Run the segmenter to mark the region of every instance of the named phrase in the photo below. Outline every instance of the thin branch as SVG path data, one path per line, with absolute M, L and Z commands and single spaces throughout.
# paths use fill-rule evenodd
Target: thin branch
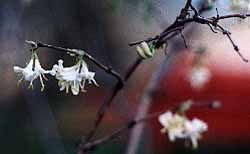
M 198 16 L 199 14 L 195 7 L 191 4 L 193 3 L 190 3 L 190 7 L 194 12 L 195 16 Z
M 92 128 L 88 134 L 80 144 L 84 144 L 90 140 L 95 134 L 105 114 L 105 113 L 110 106 L 113 100 L 122 89 L 123 87 L 120 86 L 119 83 L 117 83 L 112 91 L 111 95 L 108 97 L 106 99 L 102 104 L 97 113 L 97 114 L 93 128 Z M 124 80 L 125 84 L 129 78 L 135 70 L 140 64 L 140 63 L 144 60 L 139 57 L 137 59 L 131 66 L 128 70 L 126 74 L 125 75 Z M 170 31 L 166 32 L 167 33 L 169 34 L 180 30 L 184 28 L 181 27 L 178 27 Z M 147 40 L 144 40 L 147 42 L 151 41 L 157 38 L 157 35 L 155 38 L 151 38 Z M 134 45 L 135 44 L 139 44 L 144 41 L 141 41 L 139 42 L 131 43 L 130 46 Z
M 143 40 L 135 42 L 129 44 L 129 46 L 132 46 L 137 45 L 143 42 L 151 42 L 159 39 L 161 37 L 158 35 L 152 38 L 150 38 Z M 175 28 L 165 32 L 162 34 L 161 35 L 167 36 L 177 31 L 179 31 L 183 29 L 183 27 L 177 27 Z
M 187 0 L 187 2 L 184 8 L 182 9 L 180 14 L 175 21 L 162 32 L 154 37 L 133 43 L 130 44 L 130 46 L 136 45 L 144 41 L 149 42 L 150 42 L 154 41 L 155 47 L 156 48 L 158 48 L 165 44 L 167 40 L 178 34 L 176 32 L 173 36 L 171 32 L 175 32 L 179 28 L 184 27 L 186 24 L 194 22 L 196 23 L 208 25 L 212 32 L 217 33 L 215 30 L 218 26 L 219 28 L 219 29 L 222 33 L 223 34 L 227 36 L 233 46 L 234 49 L 240 57 L 244 62 L 248 62 L 248 60 L 239 52 L 239 48 L 238 47 L 234 42 L 230 35 L 230 33 L 223 33 L 225 32 L 223 27 L 217 23 L 221 20 L 233 18 L 239 18 L 244 19 L 248 17 L 250 17 L 250 14 L 233 14 L 220 16 L 218 12 L 218 9 L 216 9 L 217 15 L 215 16 L 206 18 L 201 16 L 200 15 L 201 12 L 196 10 L 190 2 L 192 1 Z M 189 8 L 194 11 L 194 15 L 191 17 L 189 17 L 187 12 Z M 188 4 L 189 7 L 187 7 Z
M 180 30 L 180 34 L 186 48 L 188 48 L 188 46 L 184 35 L 182 31 L 183 30 Z
M 187 18 L 185 17 L 189 15 L 189 8 L 192 3 L 192 0 L 187 0 L 186 4 L 185 4 L 184 8 L 182 8 L 180 13 L 179 16 L 178 15 L 175 22 L 180 19 L 182 19 Z
M 236 13 L 236 14 L 222 15 L 224 16 L 215 17 L 211 17 L 207 19 L 213 20 L 215 18 L 219 20 L 227 19 L 232 18 L 239 18 L 244 19 L 248 17 L 250 17 L 250 14 L 244 14 Z
M 65 48 L 48 44 L 43 43 L 39 42 L 31 41 L 30 40 L 25 42 L 30 45 L 31 45 L 31 50 L 35 51 L 36 50 L 43 47 L 48 48 L 55 49 L 57 51 L 63 51 L 65 53 L 69 54 L 80 55 L 86 58 L 92 62 L 100 68 L 102 69 L 107 73 L 113 76 L 118 80 L 119 84 L 123 86 L 124 82 L 124 80 L 119 73 L 118 73 L 109 66 L 107 66 L 103 64 L 99 61 L 86 52 L 80 49 L 75 49 Z
M 118 81 L 114 87 L 111 94 L 107 97 L 105 101 L 103 102 L 98 110 L 94 124 L 93 128 L 92 128 L 88 134 L 84 139 L 81 144 L 84 144 L 90 140 L 95 134 L 102 120 L 105 115 L 106 112 L 110 106 L 114 99 L 121 90 L 122 90 L 123 86 L 120 85 Z M 125 84 L 127 81 L 139 65 L 140 65 L 143 60 L 139 57 L 138 57 L 135 62 L 131 65 L 126 73 L 124 79 Z
M 214 30 L 214 28 L 210 25 L 212 24 L 207 24 L 211 30 L 212 32 L 217 33 L 218 33 L 218 32 Z
M 156 37 L 150 38 L 136 42 L 133 42 L 128 45 L 131 46 L 137 45 L 143 42 L 151 42 L 158 39 L 160 37 L 158 35 L 154 36 Z
M 225 34 L 228 38 L 233 46 L 235 51 L 237 52 L 235 53 L 239 53 L 238 54 L 244 62 L 248 62 L 249 60 L 245 58 L 239 50 L 239 47 L 235 44 L 230 35 L 230 33 L 226 32 Z
M 161 42 L 158 40 L 166 40 L 163 38 L 169 38 L 169 35 L 175 36 L 177 34 L 173 32 L 175 32 L 182 29 L 183 26 L 188 23 L 195 22 L 202 24 L 208 24 L 209 22 L 209 26 L 217 24 L 217 22 L 219 18 L 219 16 L 208 22 L 207 20 L 203 20 L 198 14 L 199 10 L 198 12 L 191 4 L 192 0 L 187 0 L 187 2 L 184 8 L 182 9 L 181 13 L 177 18 L 175 22 L 159 35 L 154 36 L 156 37 L 149 38 L 145 40 L 132 43 L 129 45 L 131 46 L 139 44 L 144 41 L 146 42 L 157 41 L 156 44 L 157 45 L 157 42 Z M 114 132 L 110 135 L 104 137 L 104 138 L 91 142 L 84 142 L 79 145 L 79 153 L 82 153 L 100 144 L 112 139 L 120 134 L 125 130 L 132 128 L 138 123 L 137 120 L 134 120 L 131 122 L 126 126 L 121 128 Z M 106 103 L 103 103 L 103 104 L 99 110 L 95 124 L 94 128 L 92 129 L 87 137 L 87 141 L 91 139 L 94 135 L 105 113 L 105 112 L 110 105 L 112 101 L 117 94 L 122 88 L 119 87 L 119 85 L 116 85 L 111 96 L 107 99 Z M 142 100 L 145 100 L 143 105 L 147 104 L 150 104 L 152 97 L 152 93 L 158 82 L 151 82 L 149 90 L 146 92 L 145 96 L 143 96 Z M 187 18 L 188 14 L 189 15 L 188 11 L 190 6 L 193 11 L 194 11 L 195 15 L 193 18 Z M 137 118 L 137 119 L 144 115 L 143 114 L 147 113 L 147 109 L 146 108 L 145 112 L 139 112 L 140 114 Z M 131 68 L 131 73 L 127 73 L 127 78 L 125 75 L 125 80 L 127 80 L 134 70 L 132 69 Z M 134 67 L 130 67 L 135 69 L 140 62 L 138 62 L 138 64 L 134 63 Z M 162 75 L 156 75 L 156 79 L 161 76 Z M 158 73 L 161 74 L 162 70 Z M 205 10 L 203 7 L 203 11 Z M 162 45 L 157 46 L 159 47 Z
M 148 88 L 145 90 L 144 94 L 141 99 L 138 111 L 138 113 L 136 116 L 136 118 L 140 117 L 146 114 L 147 114 L 148 111 L 151 105 L 152 98 L 152 94 L 154 93 L 157 88 L 159 80 L 161 77 L 165 72 L 171 62 L 177 53 L 178 52 L 170 52 L 160 66 L 159 70 L 155 73 L 152 79 L 149 84 Z M 127 154 L 135 154 L 142 134 L 144 126 L 145 125 L 141 124 L 133 128 L 132 132 L 131 133 L 129 144 L 127 148 Z M 160 35 L 156 35 L 158 36 L 158 38 L 155 43 L 155 47 L 158 48 L 162 46 L 166 41 L 167 38 L 170 38 L 170 36 L 166 35 L 161 35 L 166 32 L 171 30 L 177 27 L 182 27 L 186 24 L 193 22 L 194 22 L 194 18 L 189 18 L 189 17 L 182 20 L 175 19 L 177 20 L 167 28 Z M 200 4 L 201 8 L 198 11 L 198 13 L 201 13 L 207 10 L 208 10 L 204 4 L 206 2 L 204 1 Z M 171 38 L 177 35 L 176 31 L 173 35 L 171 33 Z M 187 1 L 185 7 L 185 9 L 190 1 Z
M 149 82 L 149 83 L 144 92 L 139 102 L 139 107 L 136 115 L 134 119 L 140 119 L 144 117 L 148 114 L 154 94 L 158 86 L 160 81 L 163 74 L 166 70 L 166 66 L 167 67 L 172 63 L 173 57 L 178 53 L 174 52 L 170 52 L 166 57 L 164 61 L 160 66 L 160 67 L 153 75 L 153 76 Z M 127 148 L 126 154 L 135 154 L 137 150 L 140 139 L 143 131 L 144 125 L 145 124 L 141 123 L 137 125 L 132 129 L 129 141 Z
M 105 143 L 114 139 L 121 135 L 126 131 L 133 128 L 136 125 L 142 122 L 144 122 L 156 117 L 157 117 L 165 111 L 161 111 L 163 112 L 159 112 L 151 114 L 150 114 L 140 119 L 136 120 L 132 120 L 129 122 L 124 126 L 116 130 L 109 135 L 105 136 L 102 138 L 96 140 L 92 142 L 89 142 L 83 145 L 80 145 L 79 148 L 79 154 L 93 149 L 99 145 Z
M 125 125 L 112 132 L 112 133 L 94 141 L 93 142 L 89 142 L 83 145 L 79 146 L 79 154 L 84 154 L 82 153 L 87 152 L 94 149 L 98 146 L 114 139 L 119 137 L 120 136 L 125 132 L 131 129 L 137 125 L 143 122 L 146 122 L 154 118 L 160 117 L 158 116 L 162 114 L 167 111 L 165 110 L 162 111 L 153 113 L 152 113 L 138 119 L 132 120 L 130 121 Z M 182 111 L 185 112 L 188 110 L 192 107 L 215 109 L 218 109 L 216 108 L 220 107 L 220 102 L 216 101 L 210 101 L 206 102 L 200 101 L 201 102 L 196 102 L 188 105 L 191 105 L 185 110 Z M 187 102 L 183 102 L 175 106 L 170 107 L 168 110 L 169 111 L 178 112 L 178 110 Z

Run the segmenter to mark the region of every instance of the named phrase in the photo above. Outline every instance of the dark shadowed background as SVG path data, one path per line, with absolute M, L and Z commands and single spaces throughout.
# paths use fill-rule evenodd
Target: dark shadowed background
M 86 135 L 93 124 L 96 111 L 105 98 L 110 92 L 115 83 L 115 79 L 98 68 L 88 61 L 89 69 L 96 72 L 96 80 L 101 87 L 87 86 L 88 93 L 81 93 L 77 96 L 60 92 L 55 79 L 49 76 L 44 92 L 40 92 L 40 85 L 37 79 L 34 91 L 27 90 L 27 83 L 17 87 L 18 78 L 13 71 L 13 66 L 16 65 L 24 67 L 30 58 L 30 53 L 24 40 L 33 40 L 60 46 L 85 50 L 103 63 L 110 66 L 123 75 L 136 58 L 136 48 L 127 46 L 131 42 L 153 36 L 159 33 L 173 21 L 186 0 L 89 0 L 0 0 L 0 124 L 0 154 L 76 154 L 76 145 L 82 136 Z M 201 148 L 197 150 L 192 150 L 183 146 L 183 142 L 169 143 L 168 139 L 159 133 L 160 127 L 156 120 L 147 125 L 138 154 L 183 153 L 206 153 L 210 154 L 219 153 L 249 153 L 250 110 L 248 92 L 250 88 L 248 80 L 250 76 L 249 69 L 250 64 L 244 64 L 237 56 L 226 39 L 218 34 L 213 34 L 206 28 L 194 24 L 195 28 L 186 33 L 186 37 L 191 39 L 187 42 L 193 46 L 202 44 L 207 47 L 209 51 L 216 51 L 208 58 L 213 65 L 209 65 L 214 75 L 210 89 L 197 92 L 188 87 L 184 79 L 186 66 L 190 66 L 185 54 L 178 60 L 174 60 L 170 73 L 164 77 L 152 111 L 168 108 L 168 104 L 174 104 L 187 99 L 206 100 L 218 100 L 225 104 L 229 104 L 228 108 L 217 111 L 203 110 L 194 111 L 191 116 L 198 115 L 208 121 L 210 133 L 207 134 L 200 144 Z M 113 103 L 97 133 L 96 138 L 108 134 L 132 118 L 136 113 L 138 102 L 145 86 L 164 58 L 164 53 L 159 51 L 153 59 L 144 61 L 131 78 L 122 92 Z M 68 67 L 74 63 L 74 59 L 68 55 L 49 49 L 41 48 L 38 53 L 42 66 L 46 69 L 51 69 L 58 59 L 63 59 Z M 235 39 L 244 50 L 243 53 L 250 58 L 249 45 L 249 28 L 247 22 L 236 26 L 233 21 L 223 23 L 235 32 Z M 125 152 L 128 139 L 128 133 L 124 133 L 118 140 L 111 141 L 96 149 L 93 153 L 116 154 Z M 227 8 L 228 0 L 219 1 L 217 5 L 221 13 L 230 13 Z M 173 50 L 182 50 L 184 46 L 179 36 L 171 48 Z M 235 91 L 225 91 L 229 82 Z M 215 14 L 215 9 L 205 15 Z M 235 77 L 239 72 L 244 74 Z M 239 104 L 245 107 L 243 111 Z M 219 41 L 224 43 L 218 44 Z

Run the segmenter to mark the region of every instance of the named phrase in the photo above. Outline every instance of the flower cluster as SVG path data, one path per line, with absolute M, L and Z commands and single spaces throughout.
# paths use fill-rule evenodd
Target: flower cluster
M 58 84 L 60 88 L 60 91 L 66 89 L 66 93 L 68 93 L 70 87 L 73 94 L 74 95 L 78 95 L 80 90 L 80 88 L 82 92 L 86 92 L 85 88 L 85 84 L 86 80 L 90 85 L 92 83 L 97 86 L 99 86 L 98 85 L 94 78 L 95 74 L 94 72 L 90 72 L 88 69 L 87 65 L 84 60 L 80 57 L 76 64 L 70 67 L 64 67 L 63 64 L 63 60 L 58 60 L 58 64 L 55 64 L 51 70 L 45 70 L 42 68 L 37 55 L 35 52 L 32 52 L 32 56 L 30 61 L 25 68 L 22 68 L 17 66 L 13 66 L 14 72 L 21 74 L 22 78 L 18 81 L 18 85 L 20 84 L 22 80 L 28 81 L 30 82 L 29 87 L 33 89 L 33 81 L 39 77 L 41 85 L 41 91 L 43 91 L 45 86 L 43 82 L 43 78 L 46 79 L 44 74 L 49 74 L 53 76 L 58 80 Z
M 173 142 L 174 140 L 178 138 L 183 139 L 190 139 L 194 149 L 198 147 L 198 144 L 197 139 L 198 141 L 201 137 L 201 133 L 207 131 L 208 127 L 206 123 L 196 118 L 195 118 L 192 120 L 187 119 L 186 117 L 177 113 L 173 114 L 172 112 L 168 111 L 159 116 L 159 121 L 163 127 L 161 130 L 162 133 L 168 133 L 169 140 Z
M 85 88 L 85 84 L 86 80 L 87 80 L 89 84 L 94 83 L 97 87 L 98 85 L 94 78 L 95 74 L 94 72 L 89 72 L 87 66 L 87 65 L 82 59 L 73 66 L 69 67 L 63 67 L 63 60 L 58 60 L 58 66 L 56 63 L 53 67 L 50 74 L 54 76 L 58 80 L 58 84 L 60 88 L 60 91 L 64 91 L 62 90 L 66 89 L 66 93 L 68 93 L 69 87 L 71 87 L 71 90 L 74 95 L 77 95 L 81 89 L 82 92 L 86 92 Z

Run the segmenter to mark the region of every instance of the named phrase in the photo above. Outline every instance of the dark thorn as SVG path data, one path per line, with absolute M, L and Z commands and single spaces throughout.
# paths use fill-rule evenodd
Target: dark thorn
M 217 18 L 218 21 L 219 15 L 218 8 L 216 8 Z

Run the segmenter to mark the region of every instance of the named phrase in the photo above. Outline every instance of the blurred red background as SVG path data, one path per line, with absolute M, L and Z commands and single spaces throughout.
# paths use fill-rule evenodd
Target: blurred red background
M 194 107 L 186 113 L 189 118 L 197 117 L 207 122 L 209 128 L 202 138 L 201 144 L 207 144 L 211 143 L 220 144 L 235 144 L 247 141 L 249 141 L 250 133 L 250 97 L 249 93 L 250 89 L 250 69 L 249 64 L 242 61 L 232 49 L 228 50 L 218 47 L 219 45 L 212 46 L 213 52 L 210 47 L 205 56 L 201 57 L 201 61 L 203 61 L 203 65 L 210 70 L 211 76 L 208 82 L 200 89 L 196 89 L 191 86 L 187 76 L 194 63 L 195 58 L 197 55 L 189 49 L 182 52 L 178 56 L 172 65 L 171 71 L 165 74 L 160 83 L 160 87 L 156 93 L 151 112 L 162 111 L 190 99 L 199 104 L 215 101 L 219 101 L 222 106 L 218 109 L 213 109 L 206 107 Z M 159 130 L 163 127 L 156 121 L 154 121 L 153 129 L 155 133 L 155 137 L 154 141 L 156 146 L 166 146 L 167 136 L 162 135 Z M 246 55 L 250 55 L 246 52 L 242 51 Z

